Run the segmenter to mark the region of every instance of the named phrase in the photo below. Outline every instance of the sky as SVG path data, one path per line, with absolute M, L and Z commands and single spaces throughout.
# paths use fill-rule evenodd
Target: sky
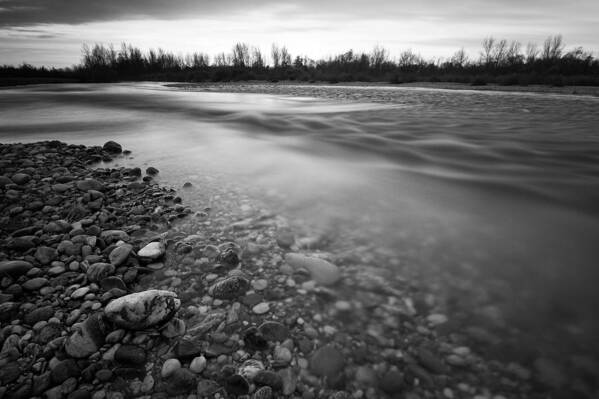
M 385 46 L 394 58 L 405 50 L 410 49 L 428 59 L 448 57 L 463 47 L 472 59 L 478 57 L 482 39 L 488 36 L 541 44 L 548 35 L 562 34 L 567 47 L 581 46 L 597 55 L 599 51 L 599 0 L 410 0 L 195 0 L 0 0 L 0 64 L 29 64 L 62 67 L 74 65 L 80 61 L 82 44 L 114 44 L 117 49 L 122 41 L 146 50 L 161 48 L 179 54 L 201 51 L 213 55 L 220 52 L 229 52 L 235 42 L 243 42 L 255 46 L 268 53 L 272 43 L 287 46 L 293 56 L 299 55 L 317 59 L 341 53 L 349 49 L 368 52 L 376 45 Z

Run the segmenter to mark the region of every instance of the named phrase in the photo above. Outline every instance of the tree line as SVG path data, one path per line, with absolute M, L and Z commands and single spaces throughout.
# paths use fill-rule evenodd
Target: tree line
M 557 86 L 568 85 L 590 85 L 599 86 L 599 60 L 580 46 L 567 51 L 561 35 L 549 36 L 541 45 L 529 42 L 524 46 L 519 42 L 491 37 L 483 38 L 478 57 L 470 58 L 463 48 L 456 51 L 452 56 L 445 59 L 428 60 L 408 48 L 393 59 L 389 51 L 380 45 L 375 46 L 370 52 L 356 52 L 352 50 L 324 59 L 316 60 L 300 55 L 293 57 L 287 47 L 273 44 L 267 55 L 258 48 L 244 43 L 236 43 L 228 53 L 223 52 L 213 56 L 200 52 L 184 55 L 178 55 L 161 49 L 144 51 L 129 44 L 123 44 L 117 49 L 111 45 L 83 45 L 81 63 L 71 68 L 56 69 L 38 68 L 25 64 L 18 67 L 6 66 L 0 67 L 0 79 L 41 79 L 61 81 L 106 82 L 130 80 L 181 81 L 188 82 L 259 81 L 346 82 L 353 81 L 402 83 L 419 81 L 468 83 L 476 86 L 490 83 L 504 85 L 544 84 Z

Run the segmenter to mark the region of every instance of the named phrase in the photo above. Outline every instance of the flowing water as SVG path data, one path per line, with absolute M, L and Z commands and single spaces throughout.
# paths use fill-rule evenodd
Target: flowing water
M 50 139 L 96 146 L 112 139 L 133 151 L 133 159 L 118 162 L 156 166 L 160 171 L 159 182 L 177 187 L 190 180 L 197 189 L 185 194 L 185 201 L 202 205 L 233 192 L 242 199 L 256 202 L 308 230 L 328 235 L 334 245 L 351 244 L 372 252 L 371 266 L 388 269 L 411 278 L 445 300 L 447 313 L 463 314 L 473 326 L 485 319 L 487 328 L 520 332 L 513 352 L 564 359 L 575 354 L 598 359 L 599 248 L 599 98 L 568 95 L 357 86 L 217 85 L 207 86 L 145 84 L 57 85 L 2 89 L 0 93 L 0 142 L 27 142 Z M 242 221 L 245 209 L 241 203 L 236 211 Z

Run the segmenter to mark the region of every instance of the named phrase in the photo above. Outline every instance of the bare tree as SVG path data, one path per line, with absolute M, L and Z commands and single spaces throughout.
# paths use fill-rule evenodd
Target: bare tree
M 468 62 L 468 57 L 463 47 L 460 49 L 451 57 L 450 62 L 453 66 L 458 67 L 464 67 Z
M 277 45 L 273 43 L 271 49 L 271 55 L 273 60 L 273 64 L 274 68 L 278 68 L 280 66 L 281 58 L 281 52 L 278 46 L 279 45 Z
M 563 40 L 561 33 L 559 35 L 547 37 L 543 45 L 542 58 L 546 60 L 554 60 L 560 58 L 562 54 L 563 50 L 565 46 Z
M 204 68 L 208 66 L 209 66 L 209 57 L 207 54 L 203 53 L 199 53 L 195 52 L 192 57 L 192 67 L 195 68 Z
M 214 66 L 221 67 L 223 67 L 229 65 L 229 60 L 227 56 L 226 56 L 224 52 L 220 52 L 222 53 L 217 54 L 214 59 Z
M 492 49 L 492 59 L 495 66 L 501 66 L 506 64 L 507 46 L 507 39 L 503 39 L 496 42 Z
M 264 64 L 264 59 L 261 52 L 259 48 L 253 46 L 252 50 L 251 59 L 250 63 L 253 68 L 260 68 L 258 69 L 264 68 L 265 62 Z
M 233 66 L 238 67 L 245 67 L 250 65 L 250 54 L 248 45 L 244 43 L 238 43 L 234 45 L 232 52 L 232 58 Z
M 481 60 L 485 65 L 489 65 L 492 63 L 493 59 L 493 50 L 495 43 L 495 39 L 492 37 L 488 37 L 484 39 L 483 38 L 482 46 L 483 48 L 481 54 Z
M 370 64 L 376 69 L 380 70 L 384 64 L 388 61 L 388 51 L 383 47 L 377 44 L 373 49 L 370 56 Z
M 409 49 L 402 52 L 399 57 L 398 64 L 401 67 L 408 67 L 421 64 L 423 61 L 421 57 L 410 49 Z
M 528 42 L 526 48 L 526 62 L 529 63 L 533 63 L 537 58 L 539 54 L 539 50 L 537 44 L 532 42 Z
M 291 55 L 288 50 L 284 45 L 280 50 L 281 54 L 281 66 L 283 67 L 287 67 L 291 65 Z
M 520 64 L 523 62 L 523 56 L 521 53 L 521 43 L 517 41 L 512 41 L 509 46 L 507 50 L 506 58 L 509 65 L 513 65 Z

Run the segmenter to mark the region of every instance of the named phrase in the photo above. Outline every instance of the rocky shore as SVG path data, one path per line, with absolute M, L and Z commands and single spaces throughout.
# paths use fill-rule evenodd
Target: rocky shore
M 491 343 L 498 338 L 482 328 L 459 333 L 439 302 L 397 275 L 367 267 L 350 254 L 333 255 L 320 250 L 327 237 L 300 237 L 273 222 L 275 216 L 266 214 L 222 226 L 226 216 L 210 209 L 190 210 L 175 191 L 155 184 L 156 168 L 113 168 L 100 164 L 124 156 L 120 145 L 111 141 L 98 148 L 50 142 L 0 145 L 0 398 L 183 398 L 408 398 L 508 398 L 543 397 L 549 391 L 585 398 L 593 384 L 571 384 L 556 362 L 540 357 L 531 368 L 515 363 L 487 359 L 469 344 L 474 340 Z M 198 221 L 181 226 L 185 218 Z

